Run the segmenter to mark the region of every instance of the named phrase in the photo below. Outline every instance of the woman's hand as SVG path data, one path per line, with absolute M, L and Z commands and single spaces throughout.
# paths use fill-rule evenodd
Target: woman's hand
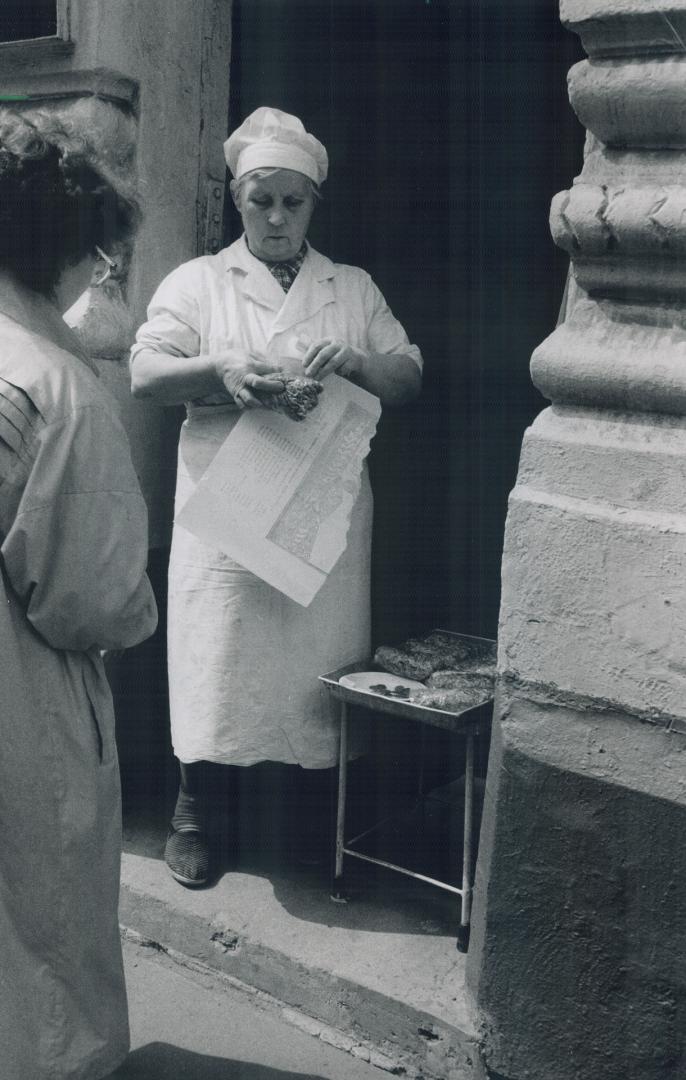
M 223 385 L 233 398 L 239 409 L 262 407 L 262 403 L 252 391 L 256 390 L 268 394 L 281 393 L 284 388 L 284 383 L 278 368 L 246 353 L 242 355 L 236 352 L 226 352 L 214 357 L 216 372 Z
M 331 338 L 326 338 L 312 344 L 308 349 L 303 359 L 304 372 L 307 376 L 320 380 L 334 372 L 345 377 L 353 379 L 361 373 L 366 356 L 362 350 Z

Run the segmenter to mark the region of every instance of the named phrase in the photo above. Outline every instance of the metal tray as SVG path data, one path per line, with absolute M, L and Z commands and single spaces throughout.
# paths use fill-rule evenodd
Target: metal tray
M 484 705 L 493 700 L 493 694 L 486 696 L 480 695 L 474 702 L 455 712 L 420 705 L 401 699 L 386 696 L 370 691 L 341 686 L 339 681 L 342 676 L 360 671 L 384 671 L 371 659 L 364 659 L 320 676 L 320 680 L 332 697 L 347 703 L 452 731 L 457 731 L 477 727 L 481 718 L 478 712 Z M 466 642 L 492 647 L 496 644 L 492 639 L 460 634 L 444 630 L 433 630 L 426 633 L 423 637 L 439 632 Z

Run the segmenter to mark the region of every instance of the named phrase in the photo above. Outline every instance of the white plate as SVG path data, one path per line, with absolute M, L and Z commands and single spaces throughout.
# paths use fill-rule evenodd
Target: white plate
M 419 690 L 426 690 L 425 684 L 416 680 L 399 677 L 383 671 L 370 671 L 366 672 L 356 672 L 341 676 L 339 680 L 340 685 L 348 688 L 390 697 L 394 700 L 410 700 L 407 698 L 398 696 L 394 693 L 387 694 L 380 690 L 373 690 L 372 687 L 383 685 L 390 691 L 395 691 L 399 688 L 405 688 L 410 691 Z

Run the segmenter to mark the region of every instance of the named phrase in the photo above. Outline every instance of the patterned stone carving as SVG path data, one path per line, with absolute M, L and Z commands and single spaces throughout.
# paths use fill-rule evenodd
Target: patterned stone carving
M 565 319 L 532 355 L 533 382 L 556 406 L 541 415 L 525 437 L 518 483 L 512 495 L 506 533 L 500 642 L 500 668 L 516 679 L 627 708 L 635 715 L 686 716 L 686 698 L 678 664 L 681 624 L 686 625 L 686 594 L 671 569 L 686 566 L 686 510 L 681 495 L 686 467 L 686 193 L 686 51 L 656 57 L 645 36 L 664 27 L 652 3 L 650 20 L 639 18 L 632 40 L 641 37 L 640 54 L 614 59 L 592 57 L 571 69 L 570 98 L 582 122 L 590 129 L 582 172 L 571 188 L 553 197 L 550 218 L 552 237 L 570 256 L 574 285 Z M 562 5 L 569 26 L 579 20 L 597 48 L 633 22 L 637 5 L 580 1 Z M 625 468 L 637 483 L 628 495 Z M 659 663 L 652 642 L 660 642 Z

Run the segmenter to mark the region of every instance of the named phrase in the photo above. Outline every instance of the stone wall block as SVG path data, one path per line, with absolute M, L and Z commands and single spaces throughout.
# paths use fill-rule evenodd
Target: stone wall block
M 686 667 L 682 647 L 686 636 L 686 581 L 681 570 L 686 563 L 686 420 L 665 415 L 651 419 L 599 410 L 557 407 L 544 411 L 526 433 L 517 484 L 511 496 L 505 538 L 498 664 L 502 674 L 548 689 L 548 693 L 595 700 L 663 725 L 686 714 Z
M 635 512 L 664 515 L 667 522 L 673 515 L 686 516 L 686 419 L 677 416 L 649 415 L 559 406 L 553 406 L 541 412 L 525 435 L 519 466 L 518 485 L 554 495 L 560 489 L 573 499 Z M 666 516 L 665 507 L 670 507 L 670 518 Z
M 568 78 L 570 101 L 581 123 L 605 144 L 611 147 L 686 148 L 686 49 L 682 55 L 640 59 L 583 61 L 573 66 Z
M 512 1080 L 661 1080 L 686 1076 L 686 895 L 680 886 L 685 870 L 682 838 L 686 823 L 683 772 L 686 742 L 652 725 L 641 725 L 617 713 L 567 708 L 509 686 L 502 685 L 497 702 L 498 721 L 493 736 L 479 864 L 467 982 L 483 1004 L 482 1034 L 487 1075 Z
M 512 676 L 570 700 L 585 699 L 622 709 L 666 727 L 673 717 L 686 718 L 686 665 L 682 656 L 686 630 L 686 584 L 678 573 L 686 558 L 686 517 L 676 514 L 670 519 L 656 512 L 631 510 L 519 484 L 510 500 L 504 557 L 507 573 L 503 588 L 503 610 L 499 630 L 498 668 L 503 675 Z M 537 545 L 530 544 L 531 535 L 537 536 Z

